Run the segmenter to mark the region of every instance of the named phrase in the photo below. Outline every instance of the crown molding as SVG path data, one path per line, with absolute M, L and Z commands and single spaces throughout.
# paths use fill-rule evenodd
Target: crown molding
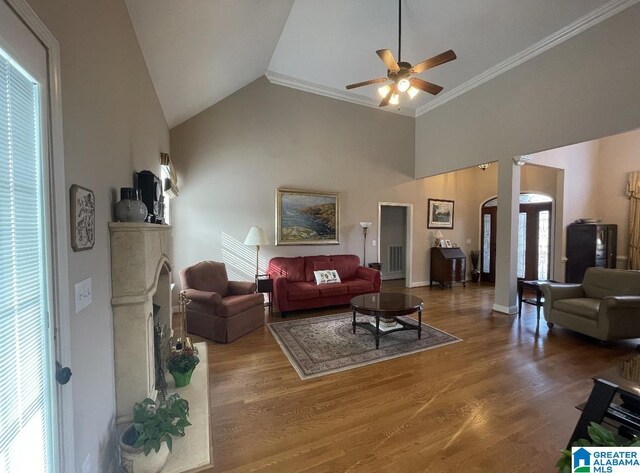
M 358 94 L 345 92 L 345 91 L 299 79 L 283 74 L 268 70 L 264 74 L 271 83 L 288 87 L 348 102 L 373 108 L 379 109 L 379 102 L 364 96 Z M 415 118 L 415 110 L 403 107 L 397 108 L 395 107 L 391 108 L 386 107 L 384 111 Z
M 415 117 L 418 117 L 504 73 L 556 46 L 611 17 L 640 2 L 640 0 L 612 0 L 579 19 L 511 57 L 451 90 L 440 95 L 426 104 L 416 109 Z

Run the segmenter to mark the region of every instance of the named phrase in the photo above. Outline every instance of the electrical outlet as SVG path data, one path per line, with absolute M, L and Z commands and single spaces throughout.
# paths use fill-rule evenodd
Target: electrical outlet
M 472 242 L 472 240 L 471 239 L 467 239 L 466 242 L 467 244 L 471 244 Z
M 75 285 L 75 312 L 76 314 L 88 306 L 92 303 L 92 281 L 90 277 L 76 284 Z
M 376 240 L 372 240 L 372 246 L 375 247 L 376 245 Z

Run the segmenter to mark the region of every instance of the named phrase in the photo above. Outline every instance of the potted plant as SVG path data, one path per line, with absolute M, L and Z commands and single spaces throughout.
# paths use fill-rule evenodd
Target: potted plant
M 120 438 L 120 445 L 123 469 L 128 473 L 157 473 L 163 468 L 172 449 L 174 436 L 184 436 L 184 428 L 192 424 L 187 420 L 189 409 L 188 400 L 181 398 L 179 394 L 173 393 L 165 401 L 157 402 L 149 398 L 135 404 L 133 408 L 133 424 L 124 431 Z
M 588 432 L 590 439 L 580 439 L 572 443 L 572 447 L 614 447 L 618 446 L 627 447 L 640 447 L 640 439 L 630 440 L 615 434 L 610 430 L 595 422 L 591 422 L 588 428 Z M 561 450 L 562 456 L 558 461 L 556 465 L 559 473 L 572 473 L 571 456 L 571 449 Z
M 478 266 L 479 261 L 480 253 L 481 252 L 473 250 L 470 252 L 470 256 L 472 267 L 471 274 L 472 282 L 475 282 L 474 283 L 479 281 L 480 273 Z
M 191 346 L 185 345 L 181 350 L 172 350 L 168 357 L 166 365 L 168 370 L 174 378 L 176 388 L 188 385 L 190 382 L 191 376 L 196 366 L 200 361 L 197 355 L 197 350 Z

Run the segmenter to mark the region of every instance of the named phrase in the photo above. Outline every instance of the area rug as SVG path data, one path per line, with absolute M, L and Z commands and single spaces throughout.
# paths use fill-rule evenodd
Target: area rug
M 395 332 L 381 336 L 379 349 L 375 349 L 375 339 L 372 333 L 361 327 L 356 327 L 356 335 L 352 331 L 352 313 L 341 314 L 287 321 L 268 324 L 268 327 L 301 379 L 307 379 L 326 375 L 359 367 L 442 346 L 461 341 L 459 338 L 426 324 L 422 323 L 422 338 L 418 340 L 416 331 L 412 330 Z M 374 318 L 366 316 L 357 316 L 357 322 L 368 322 Z M 417 321 L 408 317 L 400 317 L 415 324 Z

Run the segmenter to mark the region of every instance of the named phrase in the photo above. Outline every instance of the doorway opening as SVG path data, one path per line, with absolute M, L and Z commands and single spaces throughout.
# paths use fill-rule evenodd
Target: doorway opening
M 411 287 L 411 278 L 412 234 L 412 204 L 379 202 L 378 221 L 378 260 L 381 265 L 381 279 L 386 280 L 404 280 L 405 287 Z
M 529 280 L 544 279 L 549 279 L 551 270 L 552 226 L 552 209 L 553 199 L 548 195 L 537 193 L 521 193 L 518 221 L 517 277 Z M 492 198 L 483 204 L 481 210 L 481 248 L 480 261 L 481 281 L 493 284 L 495 280 L 497 204 L 497 198 Z

